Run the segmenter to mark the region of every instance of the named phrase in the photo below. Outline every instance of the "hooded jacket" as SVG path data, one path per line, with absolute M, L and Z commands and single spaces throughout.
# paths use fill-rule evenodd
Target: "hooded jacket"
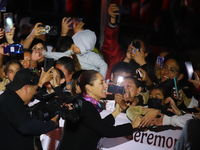
M 107 71 L 107 65 L 105 62 L 99 55 L 92 51 L 94 48 L 96 41 L 96 36 L 94 32 L 90 30 L 84 30 L 78 32 L 72 36 L 73 41 L 76 46 L 80 49 L 81 53 L 82 54 L 76 54 L 77 56 L 82 69 L 87 70 L 95 70 L 100 72 L 103 76 L 105 78 Z M 57 60 L 62 57 L 71 55 L 71 53 L 74 53 L 73 50 L 68 50 L 65 52 L 49 52 L 43 51 L 43 55 L 44 54 L 46 58 L 52 58 L 56 60 Z

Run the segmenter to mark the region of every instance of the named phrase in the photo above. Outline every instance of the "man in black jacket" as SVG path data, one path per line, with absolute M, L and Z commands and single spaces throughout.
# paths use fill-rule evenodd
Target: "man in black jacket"
M 0 128 L 0 146 L 2 150 L 12 150 L 16 149 L 25 150 L 34 150 L 35 146 L 34 141 L 34 136 L 49 132 L 55 128 L 57 124 L 57 120 L 58 116 L 53 117 L 50 121 L 44 122 L 36 119 L 32 119 L 26 110 L 26 106 L 31 100 L 37 92 L 37 85 L 39 80 L 39 76 L 31 69 L 20 69 L 16 74 L 12 82 L 7 85 L 4 93 L 0 97 L 0 115 L 1 119 Z

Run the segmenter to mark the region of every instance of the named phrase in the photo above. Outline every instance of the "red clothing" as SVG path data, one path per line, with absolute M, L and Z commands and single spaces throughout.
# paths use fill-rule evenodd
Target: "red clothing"
M 115 64 L 120 61 L 126 57 L 126 54 L 124 53 L 123 52 L 120 48 L 118 44 L 117 33 L 118 35 L 118 26 L 115 27 L 117 28 L 111 28 L 107 25 L 106 24 L 104 35 L 104 42 L 102 47 L 102 51 L 104 59 L 108 66 L 107 75 L 106 74 L 106 79 L 110 79 L 110 76 L 111 70 L 114 64 Z

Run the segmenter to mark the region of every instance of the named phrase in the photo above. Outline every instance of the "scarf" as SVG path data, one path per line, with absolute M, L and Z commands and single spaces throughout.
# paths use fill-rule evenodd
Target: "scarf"
M 102 110 L 100 103 L 95 99 L 89 95 L 88 95 L 84 93 L 83 96 L 83 98 L 87 101 L 91 102 L 95 107 L 99 113 L 103 111 Z

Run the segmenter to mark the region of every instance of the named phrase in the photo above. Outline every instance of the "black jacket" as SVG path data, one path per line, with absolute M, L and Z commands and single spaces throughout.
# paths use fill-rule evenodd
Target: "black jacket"
M 46 133 L 54 129 L 55 129 L 55 123 L 52 121 L 45 122 L 34 119 L 31 118 L 27 111 L 23 101 L 22 100 L 15 92 L 7 90 L 5 90 L 5 92 L 1 95 L 0 96 L 0 116 L 1 120 L 0 127 L 0 149 L 3 150 L 13 150 L 17 149 L 22 150 L 34 150 L 34 136 Z
M 115 120 L 113 116 L 111 114 L 106 117 L 103 119 L 101 119 L 101 116 L 92 103 L 87 101 L 82 98 L 79 98 L 83 100 L 82 110 L 79 121 L 75 123 L 71 123 L 71 122 L 66 120 L 65 123 L 63 130 L 63 134 L 59 144 L 57 150 L 67 150 L 65 149 L 74 150 L 78 150 L 82 149 L 87 150 L 96 150 L 97 144 L 101 137 L 119 137 L 123 136 L 132 135 L 133 133 L 132 125 L 129 123 L 121 125 L 115 126 L 114 127 Z

